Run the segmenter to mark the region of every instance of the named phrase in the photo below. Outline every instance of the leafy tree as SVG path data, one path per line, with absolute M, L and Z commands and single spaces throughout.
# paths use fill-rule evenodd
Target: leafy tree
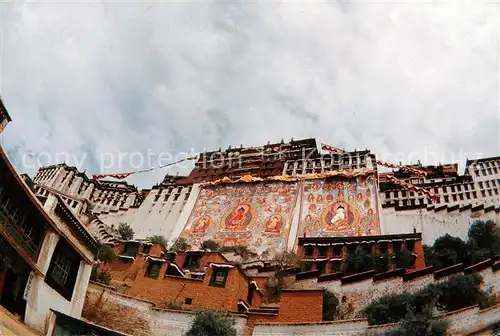
M 190 247 L 186 239 L 184 238 L 178 238 L 172 245 L 169 250 L 169 251 L 173 252 L 186 251 Z
M 358 249 L 354 254 L 349 254 L 346 259 L 343 266 L 343 272 L 348 274 L 352 274 L 365 272 L 374 269 L 376 265 L 376 261 L 373 255 L 367 252 L 362 249 Z
M 431 260 L 432 265 L 437 269 L 439 269 L 454 265 L 458 263 L 466 262 L 468 248 L 467 244 L 461 239 L 456 237 L 453 237 L 447 234 L 438 238 L 437 238 L 432 247 Z
M 111 276 L 109 272 L 105 270 L 103 271 L 99 271 L 98 267 L 94 266 L 92 269 L 90 279 L 91 280 L 108 286 L 111 280 Z
M 484 294 L 480 287 L 482 280 L 481 276 L 474 274 L 470 274 L 468 275 L 456 275 L 451 277 L 447 280 L 437 284 L 438 291 L 438 295 L 436 303 L 436 307 L 440 310 L 448 311 L 452 311 L 471 306 L 477 304 L 480 298 Z
M 235 323 L 235 319 L 229 316 L 214 312 L 210 311 L 196 311 L 194 319 L 189 329 L 184 336 L 205 336 L 209 335 L 226 336 L 236 336 L 236 330 L 234 327 Z
M 394 330 L 389 333 L 389 335 L 394 336 L 420 336 L 424 335 L 429 336 L 447 336 L 447 331 L 448 323 L 445 321 L 437 321 L 432 318 L 432 311 L 429 307 L 424 312 L 416 314 L 410 308 L 406 316 L 400 321 L 400 325 Z
M 367 318 L 370 325 L 375 325 L 399 322 L 407 315 L 407 305 L 413 297 L 408 293 L 400 293 L 398 294 L 389 294 L 378 298 L 373 301 L 363 309 L 363 313 Z
M 332 321 L 336 318 L 338 313 L 337 309 L 339 304 L 339 300 L 333 292 L 326 290 L 325 289 L 323 296 L 323 305 L 322 320 L 325 321 Z
M 396 268 L 403 268 L 405 269 L 411 267 L 413 263 L 413 256 L 409 250 L 405 248 L 402 248 L 396 253 L 395 258 L 396 264 Z
M 390 257 L 388 252 L 385 252 L 378 255 L 374 255 L 374 266 L 376 271 L 380 273 L 385 272 L 389 270 L 390 261 Z
M 500 229 L 493 220 L 489 220 L 485 222 L 481 221 L 475 221 L 470 227 L 468 233 L 468 241 L 472 249 L 476 252 L 475 255 L 476 259 L 481 254 L 485 259 L 491 257 L 500 256 Z
M 201 249 L 204 250 L 208 250 L 215 251 L 219 250 L 220 246 L 217 242 L 214 241 L 209 239 L 210 240 L 205 240 L 202 244 Z
M 274 273 L 266 285 L 268 296 L 272 302 L 273 301 L 279 300 L 282 290 L 286 288 L 286 284 L 284 278 L 287 269 L 299 267 L 300 265 L 300 260 L 298 256 L 294 253 L 289 251 L 283 251 L 285 252 L 276 255 L 273 259 L 274 269 Z
M 433 255 L 433 247 L 425 244 L 423 246 L 423 250 L 425 261 L 426 266 L 431 266 L 434 264 Z
M 163 235 L 154 235 L 146 238 L 152 243 L 155 244 L 160 244 L 165 250 L 167 247 L 167 241 Z
M 98 251 L 97 256 L 98 260 L 99 260 L 106 264 L 107 263 L 112 261 L 116 258 L 116 254 L 113 249 L 110 245 L 102 244 L 101 244 Z
M 122 223 L 124 222 L 120 223 L 118 228 L 118 232 L 123 240 L 132 240 L 134 236 L 134 232 L 132 228 L 126 223 Z

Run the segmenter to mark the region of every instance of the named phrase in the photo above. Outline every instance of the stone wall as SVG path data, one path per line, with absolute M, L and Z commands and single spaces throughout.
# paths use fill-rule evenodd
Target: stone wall
M 414 273 L 419 275 L 415 277 L 407 276 L 413 273 L 408 273 L 404 276 L 396 276 L 381 280 L 375 280 L 371 277 L 366 279 L 350 283 L 342 283 L 341 279 L 319 282 L 317 278 L 311 278 L 297 281 L 293 284 L 293 288 L 309 289 L 322 288 L 332 291 L 342 301 L 339 308 L 341 312 L 341 319 L 352 319 L 360 316 L 360 311 L 372 301 L 384 295 L 392 293 L 415 292 L 423 288 L 431 283 L 445 280 L 447 277 L 436 279 L 436 274 L 427 272 L 425 269 Z M 493 267 L 484 267 L 477 273 L 483 277 L 483 289 L 490 293 L 500 293 L 500 271 L 495 271 Z M 491 261 L 486 261 L 481 263 L 491 265 Z M 463 272 L 459 272 L 455 274 L 460 274 Z
M 367 335 L 384 335 L 392 329 L 398 326 L 395 324 L 390 324 L 378 326 L 369 326 L 366 319 L 358 319 L 333 322 L 311 323 L 256 323 L 253 332 L 253 336 L 288 335 L 312 336 L 315 335 L 344 335 L 348 336 Z M 448 333 L 451 335 L 464 335 L 480 333 L 484 335 L 496 325 L 500 319 L 500 304 L 480 311 L 477 306 L 467 308 L 436 317 L 439 319 L 445 320 L 449 322 Z
M 192 312 L 161 309 L 155 308 L 154 303 L 143 300 L 136 299 L 113 291 L 110 288 L 92 283 L 89 286 L 87 293 L 86 308 L 95 301 L 98 297 L 102 295 L 107 304 L 117 305 L 124 311 L 130 309 L 134 311 L 148 322 L 148 330 L 144 334 L 155 336 L 180 336 L 187 332 L 189 328 L 194 316 Z M 247 317 L 239 315 L 234 315 L 236 322 L 235 327 L 238 336 L 244 335 Z M 120 330 L 120 325 L 115 326 L 115 330 Z

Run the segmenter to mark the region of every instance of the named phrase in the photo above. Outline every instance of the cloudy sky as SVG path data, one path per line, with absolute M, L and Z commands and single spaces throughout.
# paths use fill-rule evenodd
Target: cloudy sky
M 211 150 L 221 147 L 258 144 L 310 137 L 347 149 L 368 148 L 387 160 L 415 161 L 419 158 L 426 163 L 438 163 L 475 155 L 494 156 L 500 154 L 499 95 L 499 48 L 500 16 L 497 4 L 477 1 L 434 1 L 240 2 L 187 2 L 63 1 L 31 2 L 17 1 L 1 3 L 1 94 L 13 120 L 2 136 L 1 142 L 18 169 L 33 174 L 33 156 L 54 162 L 56 153 L 66 153 L 68 162 L 92 174 L 101 171 L 102 158 L 114 156 L 114 163 L 106 172 L 127 171 L 131 163 L 127 155 L 134 153 L 172 153 Z M 133 177 L 130 182 L 146 187 L 160 179 L 165 170 Z M 141 163 L 136 155 L 134 165 Z

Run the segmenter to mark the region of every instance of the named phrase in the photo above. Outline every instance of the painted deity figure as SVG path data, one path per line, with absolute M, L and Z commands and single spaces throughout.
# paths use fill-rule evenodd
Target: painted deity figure
M 206 232 L 207 229 L 210 221 L 210 217 L 208 216 L 203 216 L 196 222 L 194 227 L 193 232 Z
M 282 223 L 282 219 L 281 215 L 277 214 L 272 216 L 268 222 L 266 227 L 265 232 L 270 233 L 280 233 L 280 231 Z
M 343 206 L 339 206 L 336 210 L 336 212 L 334 216 L 332 218 L 331 223 L 333 226 L 336 222 L 346 219 L 345 210 Z

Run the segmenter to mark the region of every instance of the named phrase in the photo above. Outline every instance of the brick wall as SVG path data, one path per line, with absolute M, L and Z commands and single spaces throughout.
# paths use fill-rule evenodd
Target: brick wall
M 304 291 L 300 290 L 284 290 L 281 296 L 278 320 L 280 322 L 318 322 L 322 321 L 323 297 L 324 289 L 318 290 L 308 290 Z

